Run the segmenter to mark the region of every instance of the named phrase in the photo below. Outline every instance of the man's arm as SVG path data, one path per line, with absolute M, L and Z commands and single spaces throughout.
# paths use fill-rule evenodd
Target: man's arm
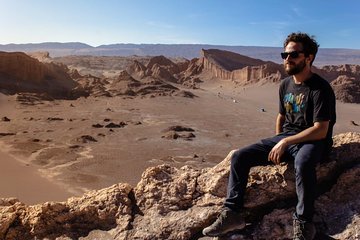
M 308 141 L 319 140 L 326 138 L 327 133 L 329 125 L 329 121 L 322 121 L 320 122 L 315 122 L 313 126 L 304 130 L 299 133 L 295 135 L 290 136 L 283 139 L 276 144 L 270 152 L 268 156 L 268 159 L 276 164 L 280 164 L 280 159 L 283 154 L 285 151 L 286 147 L 290 145 Z
M 285 121 L 285 116 L 279 113 L 276 120 L 276 135 L 282 132 L 283 130 L 283 125 Z

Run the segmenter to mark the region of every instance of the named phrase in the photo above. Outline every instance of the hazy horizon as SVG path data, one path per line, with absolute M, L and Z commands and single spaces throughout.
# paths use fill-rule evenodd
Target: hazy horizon
M 54 41 L 50 42 L 39 42 L 17 43 L 0 43 L 0 46 L 17 45 L 31 45 L 52 44 L 83 44 L 88 46 L 92 48 L 97 48 L 102 46 L 123 45 L 167 45 L 171 46 L 182 45 L 186 45 L 203 46 L 201 45 L 210 46 L 215 46 L 234 47 L 239 47 L 260 48 L 282 48 L 282 46 L 257 46 L 253 45 L 249 46 L 245 45 L 226 45 L 218 44 L 196 43 L 181 43 L 177 44 L 167 43 L 120 43 L 122 42 L 116 43 L 95 45 L 93 45 L 83 42 L 76 41 L 72 42 L 65 42 Z M 337 47 L 320 47 L 319 50 L 324 49 L 330 49 L 337 50 L 335 49 L 354 50 L 360 50 L 360 49 L 355 48 Z

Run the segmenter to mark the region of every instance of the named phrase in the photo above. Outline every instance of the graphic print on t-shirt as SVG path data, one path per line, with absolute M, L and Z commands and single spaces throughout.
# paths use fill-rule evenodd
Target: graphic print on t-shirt
M 305 96 L 302 92 L 298 95 L 296 95 L 292 93 L 287 93 L 284 97 L 284 106 L 286 110 L 287 113 L 297 113 L 301 112 L 304 108 L 305 106 L 304 99 L 305 101 Z

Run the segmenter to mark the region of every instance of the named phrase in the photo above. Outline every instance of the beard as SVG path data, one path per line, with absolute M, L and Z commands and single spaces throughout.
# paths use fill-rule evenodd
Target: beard
M 297 74 L 301 72 L 302 72 L 306 65 L 305 58 L 304 60 L 298 63 L 299 64 L 295 64 L 292 62 L 288 62 L 288 63 L 284 65 L 285 69 L 285 71 L 288 73 L 286 74 L 293 75 Z

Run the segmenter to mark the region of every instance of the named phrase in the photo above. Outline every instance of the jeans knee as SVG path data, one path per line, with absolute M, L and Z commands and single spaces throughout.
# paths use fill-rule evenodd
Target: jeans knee
M 239 166 L 241 163 L 242 162 L 246 159 L 245 153 L 243 149 L 237 149 L 239 150 L 235 150 L 231 157 L 231 166 L 234 167 Z
M 305 160 L 299 161 L 295 160 L 294 165 L 294 170 L 296 175 L 300 175 L 302 176 L 306 175 L 310 175 L 314 174 L 315 170 L 315 166 L 314 162 L 309 159 L 310 160 Z
M 237 165 L 239 156 L 239 150 L 235 150 L 231 156 L 230 160 L 231 166 Z
M 306 168 L 305 163 L 301 161 L 296 161 L 295 159 L 294 165 L 294 169 L 295 173 L 300 174 L 302 174 Z

